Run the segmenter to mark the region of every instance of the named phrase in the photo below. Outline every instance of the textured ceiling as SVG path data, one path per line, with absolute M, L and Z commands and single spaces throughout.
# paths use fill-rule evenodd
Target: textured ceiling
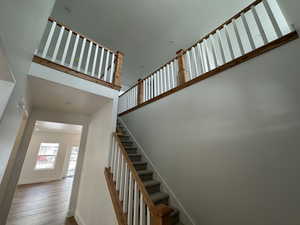
M 187 0 L 122 0 L 58 0 L 51 15 L 58 20 L 70 26 L 75 30 L 85 34 L 89 37 L 108 47 L 122 51 L 125 55 L 125 63 L 123 69 L 123 84 L 130 85 L 139 78 L 143 77 L 175 55 L 176 50 L 187 47 L 230 17 L 252 2 L 252 0 Z

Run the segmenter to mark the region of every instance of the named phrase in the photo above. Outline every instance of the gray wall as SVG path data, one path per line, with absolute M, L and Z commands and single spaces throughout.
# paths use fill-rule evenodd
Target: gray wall
M 300 91 L 299 86 L 300 78 L 299 73 L 300 41 L 297 40 L 206 80 L 178 92 L 126 115 L 121 117 L 147 153 L 176 195 L 193 218 L 197 224 L 210 225 L 228 224 L 233 225 L 293 225 L 299 223 L 300 182 L 299 148 L 300 144 Z M 284 5 L 285 11 L 296 25 L 299 20 L 295 8 L 300 2 L 287 1 Z

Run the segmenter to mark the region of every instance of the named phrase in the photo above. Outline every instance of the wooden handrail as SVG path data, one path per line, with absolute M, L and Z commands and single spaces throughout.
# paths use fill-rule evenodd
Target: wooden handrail
M 100 44 L 96 41 L 90 38 L 89 38 L 85 35 L 83 35 L 83 34 L 76 31 L 75 31 L 66 25 L 58 21 L 52 17 L 50 17 L 49 16 L 48 21 L 52 22 L 56 22 L 57 25 L 61 27 L 64 26 L 66 30 L 71 31 L 75 34 L 77 34 L 83 38 L 85 38 L 87 40 L 96 44 L 102 48 L 115 54 L 118 52 L 116 51 L 106 47 L 101 44 Z

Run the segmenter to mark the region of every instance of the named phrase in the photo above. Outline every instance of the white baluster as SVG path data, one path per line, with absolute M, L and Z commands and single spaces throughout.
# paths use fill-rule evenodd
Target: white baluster
M 165 88 L 164 90 L 165 87 L 164 80 L 164 70 L 162 69 L 160 70 L 161 80 L 161 93 L 164 93 L 165 92 Z
M 80 54 L 79 61 L 77 69 L 79 72 L 81 70 L 81 66 L 83 58 L 84 51 L 86 42 L 86 38 L 84 38 L 83 41 L 81 50 Z
M 234 54 L 231 40 L 229 34 L 228 26 L 226 25 L 225 24 L 224 28 L 226 39 L 228 46 L 231 58 L 231 60 L 234 60 L 235 58 Z
M 198 43 L 197 46 L 199 56 L 200 64 L 199 62 L 200 68 L 200 74 L 203 74 L 205 71 L 205 67 L 203 54 L 201 45 L 202 44 Z
M 125 160 L 123 155 L 122 153 L 121 168 L 121 172 L 120 170 L 121 176 L 120 174 L 119 190 L 119 200 L 121 201 L 123 200 L 124 186 L 124 180 L 125 164 Z
M 137 182 L 135 182 L 134 195 L 134 206 L 133 221 L 133 225 L 138 225 L 138 220 L 139 204 L 139 193 L 138 186 Z
M 140 221 L 139 225 L 145 225 L 145 203 L 144 203 L 142 194 L 140 194 Z
M 213 62 L 216 69 L 218 66 L 218 64 L 216 55 L 215 42 L 214 37 L 215 36 L 211 35 L 209 41 L 210 39 L 211 49 L 212 47 Z
M 43 50 L 42 57 L 45 58 L 46 58 L 46 56 L 48 52 L 49 47 L 52 40 L 52 39 L 56 25 L 57 25 L 56 22 L 53 22 L 48 36 L 45 46 Z
M 93 44 L 90 40 L 90 45 L 89 46 L 87 58 L 85 68 L 85 72 L 83 73 L 87 74 L 88 73 L 88 69 L 90 61 L 91 52 Z
M 221 38 L 221 34 L 220 30 L 217 30 L 216 34 L 217 38 L 217 40 L 219 47 L 221 55 L 222 64 L 225 64 L 226 61 L 225 56 L 224 50 L 222 45 Z
M 203 42 L 204 52 L 205 50 L 206 60 L 207 71 L 208 73 L 211 69 L 211 67 L 209 57 L 209 51 L 207 43 L 207 40 L 204 40 Z
M 257 26 L 259 30 L 259 32 L 262 38 L 264 45 L 268 43 L 267 37 L 261 22 L 258 15 L 255 7 L 253 6 L 252 5 L 251 10 L 252 12 Z
M 132 225 L 132 220 L 133 204 L 133 193 L 134 181 L 132 175 L 132 174 L 129 170 L 129 190 L 128 207 L 128 219 L 127 217 L 128 221 L 127 220 L 128 224 L 128 225 Z
M 99 66 L 98 75 L 98 79 L 101 79 L 101 75 L 103 62 L 104 54 L 104 48 L 102 48 L 101 53 Z
M 171 65 L 171 70 L 172 84 L 172 88 L 175 88 L 175 80 L 174 65 L 174 61 L 172 61 L 170 65 Z
M 251 48 L 251 50 L 254 50 L 256 48 L 255 45 L 254 40 L 251 33 L 247 20 L 244 13 L 241 13 L 241 17 L 243 25 L 246 31 L 247 35 Z
M 61 63 L 63 66 L 65 63 L 66 57 L 69 47 L 70 41 L 73 33 L 70 29 L 68 35 L 64 50 Z
M 276 34 L 278 38 L 279 38 L 283 36 L 282 31 L 281 31 L 279 26 L 273 13 L 267 0 L 263 0 L 263 4 L 270 19 Z
M 62 38 L 65 28 L 63 25 L 60 30 L 59 36 L 57 40 L 56 44 L 52 58 L 52 62 L 53 61 L 55 62 L 57 58 L 58 51 L 61 43 Z
M 124 199 L 123 206 L 123 212 L 126 213 L 127 213 L 128 209 L 128 191 L 129 171 L 127 161 L 125 164 L 125 179 L 124 188 L 124 192 L 123 201 Z
M 116 188 L 119 192 L 120 188 L 119 190 L 120 184 L 120 180 L 121 170 L 122 154 L 120 149 L 119 151 L 118 158 L 117 171 L 116 184 Z
M 167 79 L 166 66 L 164 66 L 163 70 L 164 84 L 164 92 L 168 91 L 167 90 Z
M 143 102 L 146 102 L 146 80 L 141 81 L 143 82 Z
M 110 170 L 112 174 L 113 172 L 114 161 L 115 147 L 116 143 L 115 142 L 115 136 L 113 136 L 112 139 L 112 147 L 111 151 L 110 164 Z
M 151 222 L 151 215 L 150 210 L 147 206 L 147 225 L 152 225 L 150 224 Z
M 235 33 L 238 43 L 239 49 L 241 53 L 242 56 L 243 54 L 244 56 L 245 52 L 241 39 L 241 36 L 240 35 L 237 27 L 237 23 L 235 19 L 232 20 Z
M 98 56 L 98 52 L 99 48 L 98 45 L 96 45 L 94 57 L 92 69 L 92 71 L 91 75 L 94 76 L 95 76 L 95 70 Z
M 70 68 L 73 68 L 74 62 L 75 57 L 76 53 L 79 40 L 79 36 L 77 33 L 76 37 L 72 53 L 70 63 Z
M 107 81 L 107 75 L 108 71 L 106 70 L 108 70 L 109 58 L 110 53 L 111 52 L 107 51 L 106 60 L 105 66 L 104 77 L 104 81 Z
M 192 69 L 190 55 L 189 51 L 187 51 L 186 54 L 187 62 L 189 73 L 190 78 L 192 81 L 193 78 Z
M 157 80 L 156 78 L 157 82 L 157 96 L 160 95 L 160 87 L 161 89 L 160 84 L 160 75 L 158 70 L 156 73 Z
M 110 81 L 108 82 L 112 83 L 114 74 L 113 75 L 114 69 L 114 65 L 115 55 L 116 54 L 112 53 L 111 65 L 111 69 L 110 73 L 111 71 L 110 77 Z
M 156 97 L 157 95 L 157 78 L 155 72 L 153 75 L 153 86 L 154 84 L 153 91 L 153 97 Z
M 119 149 L 118 142 L 116 145 L 116 149 L 115 160 L 114 160 L 115 162 L 113 176 L 113 181 L 116 181 L 117 179 L 118 165 L 119 161 L 118 163 L 120 151 Z
M 192 47 L 192 52 L 194 64 L 196 73 L 195 77 L 196 77 L 200 74 L 199 73 L 198 67 L 196 54 L 195 49 L 196 48 Z

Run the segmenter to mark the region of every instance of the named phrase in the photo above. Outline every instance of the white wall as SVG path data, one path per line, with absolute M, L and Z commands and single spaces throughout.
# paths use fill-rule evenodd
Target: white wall
M 75 215 L 77 221 L 80 225 L 111 224 L 117 224 L 115 213 L 113 209 L 112 202 L 109 193 L 104 175 L 104 169 L 108 164 L 108 158 L 111 141 L 111 136 L 114 129 L 115 123 L 112 112 L 113 110 L 113 103 L 109 102 L 102 107 L 95 115 L 93 115 L 89 126 L 86 150 L 79 190 L 79 195 Z
M 160 172 L 197 224 L 214 225 L 227 224 L 236 225 L 240 224 L 247 225 L 292 225 L 298 223 L 299 219 L 300 185 L 299 177 L 300 139 L 300 91 L 299 86 L 300 78 L 299 74 L 300 42 L 299 39 L 272 51 L 187 88 L 124 116 L 122 118 L 145 150 Z M 291 1 L 285 6 L 292 6 L 296 16 L 296 7 L 300 4 Z
M 73 146 L 80 146 L 80 134 L 57 133 L 53 132 L 43 132 L 35 131 L 32 136 L 23 166 L 21 174 L 19 180 L 19 184 L 28 184 L 35 183 L 44 182 L 62 179 L 65 175 L 65 169 L 68 164 L 70 153 Z M 41 143 L 59 143 L 59 150 L 56 158 L 55 165 L 54 169 L 48 169 L 36 170 L 35 167 L 38 153 L 39 149 Z

